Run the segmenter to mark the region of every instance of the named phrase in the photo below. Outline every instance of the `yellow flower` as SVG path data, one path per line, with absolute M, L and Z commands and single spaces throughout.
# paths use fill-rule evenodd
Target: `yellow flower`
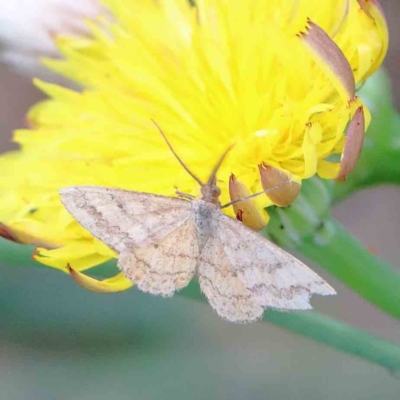
M 37 81 L 38 85 L 50 98 L 33 107 L 27 116 L 31 128 L 15 132 L 15 139 L 22 149 L 0 157 L 1 215 L 3 235 L 40 246 L 35 256 L 38 261 L 65 271 L 68 263 L 79 272 L 115 257 L 114 253 L 79 226 L 59 202 L 58 189 L 70 185 L 90 184 L 157 193 L 174 196 L 175 190 L 197 195 L 199 189 L 174 158 L 151 120 L 160 125 L 176 151 L 195 174 L 205 181 L 216 161 L 232 143 L 237 143 L 221 167 L 218 176 L 222 203 L 242 192 L 255 193 L 281 176 L 290 176 L 293 184 L 289 191 L 274 197 L 261 196 L 256 199 L 250 215 L 257 215 L 257 228 L 269 220 L 264 208 L 271 204 L 286 205 L 297 195 L 302 180 L 317 175 L 327 179 L 344 178 L 353 166 L 362 143 L 359 126 L 369 122 L 368 111 L 354 95 L 354 84 L 364 80 L 379 67 L 386 53 L 388 42 L 387 27 L 377 1 L 257 0 L 197 0 L 195 8 L 186 0 L 106 0 L 106 4 L 115 18 L 88 22 L 93 38 L 58 38 L 58 46 L 66 60 L 45 60 L 50 68 L 70 78 L 82 86 L 81 92 Z M 346 143 L 344 163 L 332 162 L 331 155 L 342 155 Z M 237 185 L 229 187 L 231 173 Z M 272 179 L 262 175 L 272 170 Z

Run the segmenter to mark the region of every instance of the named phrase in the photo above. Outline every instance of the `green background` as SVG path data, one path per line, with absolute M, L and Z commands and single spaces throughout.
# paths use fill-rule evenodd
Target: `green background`
M 310 399 L 397 399 L 400 391 L 400 380 L 387 370 L 313 342 L 264 322 L 248 325 L 234 325 L 220 320 L 207 305 L 178 296 L 168 300 L 157 298 L 132 290 L 122 294 L 105 296 L 87 292 L 74 284 L 66 275 L 44 269 L 1 267 L 0 300 L 1 329 L 0 338 L 1 373 L 0 378 L 1 398 L 40 400 L 60 399 L 64 400 L 115 399 Z M 321 311 L 340 312 L 328 299 L 319 299 L 313 304 Z

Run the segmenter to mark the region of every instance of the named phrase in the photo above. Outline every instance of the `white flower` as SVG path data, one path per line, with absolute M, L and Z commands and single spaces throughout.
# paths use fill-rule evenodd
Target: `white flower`
M 94 17 L 105 12 L 99 0 L 0 0 L 0 61 L 4 62 L 19 72 L 29 76 L 37 76 L 49 78 L 49 72 L 40 64 L 39 57 L 45 56 L 56 57 L 60 55 L 55 45 L 54 36 L 61 34 L 80 36 L 88 34 L 84 19 Z

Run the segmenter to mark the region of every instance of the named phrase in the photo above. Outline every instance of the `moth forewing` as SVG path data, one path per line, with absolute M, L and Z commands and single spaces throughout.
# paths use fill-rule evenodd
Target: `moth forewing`
M 240 322 L 250 322 L 260 318 L 265 308 L 274 308 L 284 310 L 306 310 L 312 308 L 309 301 L 312 294 L 328 295 L 335 294 L 334 290 L 321 278 L 301 262 L 240 222 L 225 215 L 213 204 L 202 202 L 200 207 L 196 207 L 199 214 L 203 216 L 200 226 L 200 231 L 210 231 L 205 246 L 201 249 L 198 273 L 200 286 L 212 306 L 220 316 L 231 321 Z
M 219 216 L 218 233 L 225 252 L 231 261 L 233 269 L 245 286 L 252 294 L 257 303 L 264 307 L 268 307 L 286 310 L 303 310 L 312 308 L 308 301 L 313 294 L 326 295 L 332 295 L 336 294 L 335 290 L 324 280 L 299 260 L 238 221 L 232 219 L 221 213 Z
M 194 276 L 198 260 L 199 250 L 198 246 L 196 226 L 193 219 L 189 218 L 186 221 L 164 236 L 153 240 L 149 244 L 142 246 L 133 246 L 123 251 L 120 255 L 118 262 L 118 267 L 124 272 L 125 276 L 137 284 L 138 288 L 143 291 L 157 295 L 168 296 L 172 296 L 174 292 L 186 286 Z
M 201 290 L 207 298 L 210 304 L 218 314 L 220 316 L 232 322 L 249 322 L 257 320 L 262 316 L 264 309 L 256 300 L 245 286 L 233 269 L 230 261 L 224 249 L 219 237 L 214 234 L 209 239 L 200 255 L 200 261 L 198 269 L 198 277 Z
M 184 223 L 190 216 L 191 204 L 185 200 L 153 194 L 110 188 L 87 186 L 72 186 L 60 190 L 61 200 L 64 205 L 77 221 L 93 235 L 119 253 L 133 246 L 141 246 L 151 243 L 164 236 Z

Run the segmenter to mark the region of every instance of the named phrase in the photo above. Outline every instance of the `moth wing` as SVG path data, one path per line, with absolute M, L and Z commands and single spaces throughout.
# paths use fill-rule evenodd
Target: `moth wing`
M 190 203 L 185 200 L 153 194 L 101 187 L 83 186 L 66 187 L 59 191 L 62 203 L 80 224 L 96 237 L 116 251 L 120 253 L 127 248 L 135 246 L 145 246 L 158 238 L 163 237 L 183 224 L 190 217 Z
M 313 294 L 326 295 L 336 294 L 335 290 L 317 274 L 300 261 L 240 222 L 220 213 L 218 222 L 217 233 L 222 243 L 224 252 L 231 263 L 239 279 L 250 292 L 257 303 L 263 307 L 270 307 L 285 310 L 300 310 L 311 309 L 310 298 Z
M 202 291 L 207 298 L 210 304 L 221 317 L 233 322 L 250 322 L 261 318 L 263 311 L 263 307 L 258 304 L 254 299 L 252 294 L 238 277 L 219 237 L 214 234 L 208 240 L 199 257 L 198 276 L 200 286 Z
M 139 247 L 128 248 L 121 253 L 118 262 L 118 266 L 123 272 L 125 276 L 133 281 L 140 290 L 157 295 L 170 296 L 176 291 L 184 287 L 189 283 L 193 276 L 198 262 L 198 255 L 199 251 L 197 237 L 197 231 L 195 223 L 192 218 L 188 218 L 184 223 L 163 237 L 156 239 L 148 245 Z

